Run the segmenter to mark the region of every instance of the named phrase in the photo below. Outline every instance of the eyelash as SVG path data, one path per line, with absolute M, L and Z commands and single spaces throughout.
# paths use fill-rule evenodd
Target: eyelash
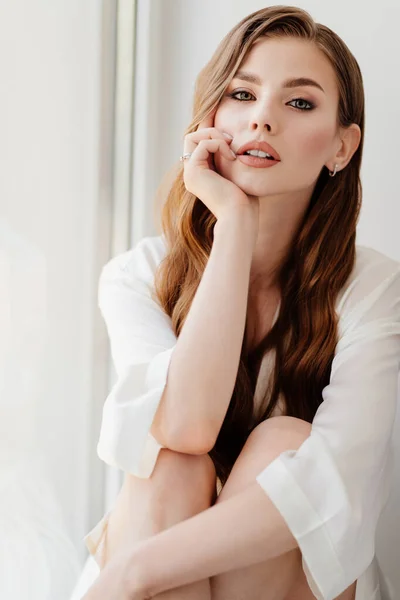
M 241 93 L 244 94 L 248 94 L 252 95 L 251 93 L 245 90 L 239 90 L 228 94 L 228 98 L 229 97 L 236 101 L 243 102 L 247 102 L 250 100 L 239 100 L 241 99 L 235 97 L 236 95 Z M 311 108 L 303 108 L 293 107 L 298 110 L 303 111 L 310 111 L 314 109 L 315 108 L 315 104 L 302 98 L 296 98 L 289 102 L 292 102 L 300 100 L 307 103 L 310 107 Z

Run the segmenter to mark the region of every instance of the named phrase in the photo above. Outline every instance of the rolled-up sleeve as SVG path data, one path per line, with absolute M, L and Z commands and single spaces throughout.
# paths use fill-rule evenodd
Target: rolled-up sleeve
M 311 434 L 298 449 L 283 452 L 256 477 L 257 481 L 279 510 L 297 541 L 302 554 L 303 566 L 310 588 L 318 600 L 329 600 L 337 597 L 367 569 L 375 555 L 375 536 L 378 519 L 389 495 L 393 465 L 392 432 L 397 406 L 400 353 L 400 272 L 398 263 L 393 261 L 381 268 L 371 269 L 359 286 L 354 285 L 350 291 L 353 296 L 359 295 L 358 302 L 340 321 L 339 338 L 332 366 L 330 382 L 323 390 L 321 403 L 312 422 Z
M 97 456 L 109 465 L 143 478 L 150 477 L 162 446 L 149 431 L 165 388 L 170 361 L 177 339 L 173 331 L 171 320 L 152 295 L 154 275 L 158 261 L 154 246 L 154 238 L 143 238 L 133 249 L 112 259 L 104 266 L 99 279 L 98 302 L 107 328 L 117 379 L 104 403 L 99 441 L 97 447 Z

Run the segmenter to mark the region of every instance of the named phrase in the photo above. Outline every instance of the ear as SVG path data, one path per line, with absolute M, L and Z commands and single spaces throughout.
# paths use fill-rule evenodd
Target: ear
M 343 170 L 347 165 L 356 151 L 361 141 L 361 132 L 360 127 L 354 123 L 346 128 L 341 128 L 339 136 L 341 141 L 340 147 L 332 159 L 332 164 L 326 165 L 329 170 L 333 171 L 336 163 L 338 166 L 338 171 Z

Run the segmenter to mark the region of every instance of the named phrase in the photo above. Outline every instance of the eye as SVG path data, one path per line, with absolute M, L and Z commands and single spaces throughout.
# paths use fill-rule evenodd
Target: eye
M 315 106 L 312 102 L 306 101 L 307 100 L 301 98 L 297 98 L 288 103 L 295 102 L 305 103 L 308 107 L 295 106 L 294 108 L 296 108 L 299 110 L 305 111 L 307 110 L 311 110 L 315 108 Z
M 308 106 L 293 106 L 298 110 L 305 111 L 312 110 L 316 107 L 313 103 L 302 98 L 297 98 L 288 103 L 290 104 L 293 102 L 305 103 Z M 251 99 L 240 98 L 236 96 L 243 94 L 247 94 L 254 98 L 253 94 L 245 90 L 239 90 L 228 94 L 228 98 L 229 97 L 237 101 L 243 102 L 247 102 Z
M 239 94 L 247 94 L 254 97 L 250 92 L 243 90 L 238 90 L 238 91 L 230 93 L 227 95 L 231 98 L 238 101 L 249 101 L 235 97 Z

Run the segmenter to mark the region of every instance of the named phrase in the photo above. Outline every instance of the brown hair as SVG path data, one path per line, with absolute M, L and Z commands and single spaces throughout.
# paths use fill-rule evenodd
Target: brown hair
M 362 189 L 360 177 L 364 130 L 364 96 L 362 76 L 357 62 L 344 42 L 329 28 L 314 21 L 306 11 L 290 6 L 273 6 L 256 11 L 239 22 L 224 38 L 196 80 L 192 122 L 186 130 L 185 135 L 196 130 L 200 122 L 217 107 L 230 81 L 256 39 L 262 36 L 284 36 L 300 38 L 314 43 L 328 58 L 335 69 L 339 91 L 338 126 L 347 127 L 355 123 L 361 128 L 361 138 L 358 148 L 346 168 L 331 178 L 326 167 L 322 168 L 303 220 L 294 237 L 292 247 L 280 270 L 279 281 L 282 297 L 279 317 L 269 333 L 254 350 L 247 352 L 243 343 L 235 386 L 228 410 L 215 445 L 209 454 L 214 462 L 218 476 L 224 484 L 248 436 L 258 423 L 270 417 L 281 392 L 286 402 L 286 414 L 311 422 L 322 400 L 322 391 L 329 382 L 332 362 L 338 338 L 335 299 L 351 273 L 355 260 L 356 227 L 361 205 Z M 210 255 L 216 218 L 207 207 L 185 188 L 181 166 L 162 209 L 162 227 L 169 252 L 160 265 L 155 277 L 155 293 L 164 310 L 171 317 L 176 336 L 180 333 Z M 254 393 L 261 360 L 266 351 L 273 348 L 276 352 L 275 367 L 264 401 L 265 411 L 255 424 L 251 425 L 254 407 Z

